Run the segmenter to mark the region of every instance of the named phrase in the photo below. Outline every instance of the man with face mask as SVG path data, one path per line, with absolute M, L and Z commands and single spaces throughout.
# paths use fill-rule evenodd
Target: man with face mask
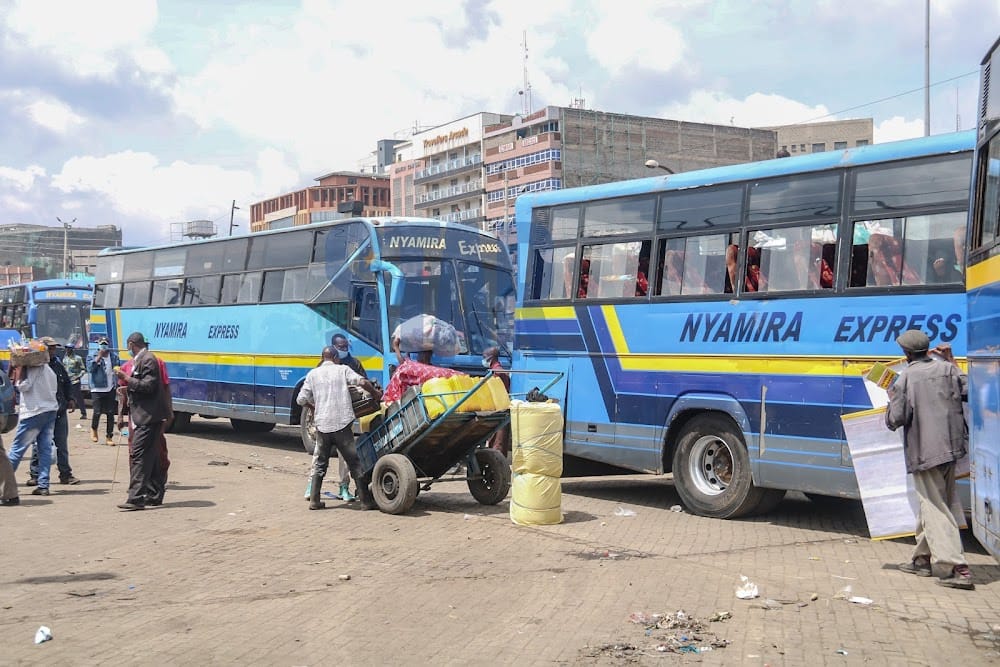
M 109 342 L 105 337 L 99 340 L 97 352 L 88 365 L 91 381 L 92 414 L 91 429 L 91 440 L 96 443 L 98 439 L 98 430 L 101 416 L 105 415 L 107 420 L 106 429 L 106 445 L 114 445 L 113 435 L 115 415 L 117 411 L 117 402 L 115 388 L 114 369 L 121 365 L 118 356 L 109 349 Z

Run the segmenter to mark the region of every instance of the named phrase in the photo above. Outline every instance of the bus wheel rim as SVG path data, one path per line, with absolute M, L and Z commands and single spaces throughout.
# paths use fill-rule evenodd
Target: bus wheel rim
M 706 435 L 697 439 L 692 447 L 688 467 L 689 477 L 698 491 L 704 495 L 715 496 L 723 494 L 728 488 L 732 480 L 734 455 L 728 444 L 718 436 L 712 435 Z

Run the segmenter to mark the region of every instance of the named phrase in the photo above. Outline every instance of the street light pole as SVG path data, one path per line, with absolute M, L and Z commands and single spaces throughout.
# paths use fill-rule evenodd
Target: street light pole
M 660 164 L 657 160 L 653 159 L 649 159 L 645 161 L 645 166 L 648 168 L 655 169 L 659 168 L 665 171 L 669 174 L 674 174 L 675 172 L 671 169 L 665 166 Z
M 239 225 L 234 223 L 234 216 L 235 210 L 240 210 L 240 207 L 236 206 L 236 201 L 235 198 L 232 202 L 231 211 L 231 217 L 230 219 L 229 234 L 228 234 L 231 238 L 233 227 L 238 227 Z
M 68 254 L 68 231 L 71 227 L 72 223 L 76 222 L 77 218 L 74 217 L 70 223 L 63 222 L 59 216 L 56 216 L 58 222 L 63 225 L 64 229 L 63 265 L 62 277 L 65 279 L 67 274 Z

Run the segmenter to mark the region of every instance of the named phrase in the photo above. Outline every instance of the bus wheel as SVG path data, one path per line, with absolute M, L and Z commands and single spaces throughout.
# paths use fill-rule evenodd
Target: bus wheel
M 300 433 L 302 444 L 307 454 L 314 454 L 316 444 L 318 443 L 318 436 L 315 425 L 313 408 L 309 406 L 303 406 L 300 419 Z
M 686 507 L 696 515 L 718 518 L 735 518 L 753 512 L 770 494 L 753 485 L 748 452 L 733 422 L 726 417 L 715 414 L 704 414 L 693 418 L 683 429 L 678 439 L 673 461 L 673 474 L 675 487 Z
M 192 416 L 191 413 L 181 412 L 175 412 L 173 420 L 166 432 L 175 433 L 182 433 L 189 430 Z
M 506 497 L 510 489 L 511 481 L 511 469 L 502 452 L 489 448 L 475 450 L 476 460 L 480 470 L 480 476 L 474 476 L 470 467 L 467 471 L 467 484 L 471 494 L 481 505 L 496 505 Z
M 237 433 L 264 433 L 272 431 L 275 427 L 275 423 L 265 422 L 261 422 L 231 418 L 230 420 L 233 428 Z
M 403 514 L 411 508 L 415 501 L 419 488 L 416 472 L 411 461 L 405 456 L 401 454 L 389 454 L 377 460 L 372 475 L 371 491 L 380 510 L 389 514 Z

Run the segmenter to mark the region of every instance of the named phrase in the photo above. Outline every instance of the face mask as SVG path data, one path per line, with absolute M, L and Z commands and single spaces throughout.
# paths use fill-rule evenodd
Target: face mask
M 99 346 L 100 350 L 106 351 L 109 349 L 107 345 L 102 344 L 102 345 Z
M 349 355 L 349 351 L 347 350 L 339 350 L 338 348 L 337 352 L 338 356 L 340 359 L 344 359 L 348 357 Z
M 490 368 L 491 364 L 490 360 L 484 358 L 481 360 L 483 368 Z

